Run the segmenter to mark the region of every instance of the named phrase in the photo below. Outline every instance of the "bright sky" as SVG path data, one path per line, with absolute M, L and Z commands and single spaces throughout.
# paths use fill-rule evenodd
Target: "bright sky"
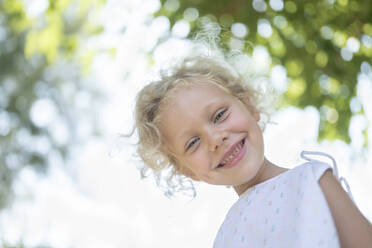
M 97 47 L 117 47 L 117 56 L 101 55 L 96 58 L 92 70 L 98 85 L 109 97 L 104 107 L 98 114 L 105 134 L 103 138 L 93 139 L 78 151 L 77 156 L 67 168 L 75 168 L 67 174 L 65 165 L 53 164 L 48 177 L 41 178 L 28 168 L 24 169 L 16 186 L 19 200 L 12 209 L 2 212 L 0 216 L 0 237 L 12 244 L 17 242 L 21 236 L 27 245 L 32 246 L 42 243 L 58 247 L 77 247 L 81 248 L 122 247 L 211 247 L 217 231 L 229 208 L 237 198 L 232 189 L 202 184 L 197 185 L 198 196 L 192 200 L 181 197 L 169 199 L 164 196 L 151 179 L 141 180 L 137 168 L 138 164 L 132 154 L 135 148 L 116 138 L 117 134 L 129 131 L 132 123 L 132 112 L 135 94 L 148 78 L 144 72 L 148 71 L 146 52 L 155 45 L 157 36 L 167 32 L 169 23 L 163 18 L 158 18 L 150 24 L 145 24 L 151 12 L 155 11 L 159 3 L 151 0 L 141 1 L 129 1 L 111 0 L 101 19 L 107 27 L 103 39 L 90 41 L 87 45 Z M 372 178 L 372 150 L 368 151 L 364 158 L 359 154 L 354 154 L 348 145 L 340 141 L 316 143 L 316 138 L 319 119 L 318 111 L 311 107 L 301 110 L 290 107 L 277 112 L 273 117 L 274 124 L 269 125 L 264 133 L 266 154 L 269 159 L 282 166 L 291 168 L 301 163 L 299 153 L 303 150 L 316 150 L 326 152 L 334 156 L 338 164 L 340 175 L 346 177 L 358 206 L 367 217 L 372 221 L 372 187 L 370 178 Z M 359 101 L 366 110 L 367 120 L 357 117 L 353 122 L 351 131 L 356 134 L 352 145 L 359 146 L 358 133 L 363 123 L 372 121 L 372 92 L 371 71 L 368 77 L 361 77 L 358 88 Z M 174 39 L 156 49 L 155 60 L 159 63 L 187 51 L 184 40 Z M 286 87 L 286 75 L 282 67 L 276 67 L 273 73 L 277 73 L 274 78 L 280 78 L 274 84 L 277 89 L 282 90 Z M 267 56 L 262 48 L 257 49 L 252 61 L 264 66 Z M 172 31 L 175 35 L 184 36 L 182 25 L 179 31 Z M 127 26 L 125 33 L 119 33 L 123 26 Z M 372 140 L 372 133 L 370 129 L 368 140 Z M 123 20 L 122 24 L 116 20 Z

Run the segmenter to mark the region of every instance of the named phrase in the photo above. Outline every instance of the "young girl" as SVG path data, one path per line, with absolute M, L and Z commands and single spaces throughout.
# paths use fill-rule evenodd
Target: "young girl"
M 139 139 L 137 152 L 144 162 L 143 173 L 149 170 L 153 171 L 159 183 L 165 182 L 169 193 L 188 188 L 190 180 L 201 181 L 211 184 L 232 186 L 239 197 L 236 203 L 232 206 L 220 228 L 214 243 L 214 248 L 241 247 L 372 247 L 372 226 L 359 211 L 338 181 L 336 163 L 333 169 L 327 164 L 313 159 L 308 155 L 318 155 L 323 153 L 303 152 L 301 155 L 307 162 L 290 170 L 277 166 L 266 158 L 264 152 L 264 144 L 260 119 L 266 113 L 259 103 L 264 96 L 250 87 L 246 79 L 241 76 L 226 62 L 214 57 L 190 57 L 162 74 L 161 79 L 146 86 L 139 92 L 136 104 L 136 127 Z

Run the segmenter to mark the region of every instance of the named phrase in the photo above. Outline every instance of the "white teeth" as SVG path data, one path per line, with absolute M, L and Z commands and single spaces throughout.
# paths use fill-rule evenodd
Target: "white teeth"
M 238 154 L 242 147 L 243 146 L 242 143 L 239 143 L 236 147 L 234 151 L 226 158 L 223 160 L 222 164 L 224 164 L 224 165 L 228 163 Z

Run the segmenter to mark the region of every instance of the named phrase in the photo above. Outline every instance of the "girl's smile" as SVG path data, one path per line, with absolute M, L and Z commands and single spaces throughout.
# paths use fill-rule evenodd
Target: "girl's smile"
M 196 180 L 201 180 L 211 184 L 237 186 L 260 181 L 267 162 L 264 158 L 263 138 L 261 130 L 257 123 L 261 117 L 257 111 L 250 111 L 245 104 L 222 87 L 214 83 L 207 82 L 180 86 L 170 91 L 166 103 L 160 113 L 160 119 L 159 130 L 164 138 L 163 143 L 171 154 L 175 157 L 181 173 Z
M 226 153 L 221 161 L 217 166 L 217 168 L 231 168 L 235 166 L 244 156 L 246 151 L 245 140 L 245 138 L 243 139 L 232 146 Z

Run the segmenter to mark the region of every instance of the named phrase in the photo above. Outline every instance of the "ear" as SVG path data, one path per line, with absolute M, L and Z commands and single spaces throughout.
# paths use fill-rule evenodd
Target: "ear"
M 254 118 L 257 122 L 260 121 L 260 112 L 256 110 L 254 110 L 253 115 Z
M 257 123 L 260 119 L 260 113 L 255 107 L 251 106 L 249 107 L 248 108 L 248 109 L 251 114 L 256 121 Z

